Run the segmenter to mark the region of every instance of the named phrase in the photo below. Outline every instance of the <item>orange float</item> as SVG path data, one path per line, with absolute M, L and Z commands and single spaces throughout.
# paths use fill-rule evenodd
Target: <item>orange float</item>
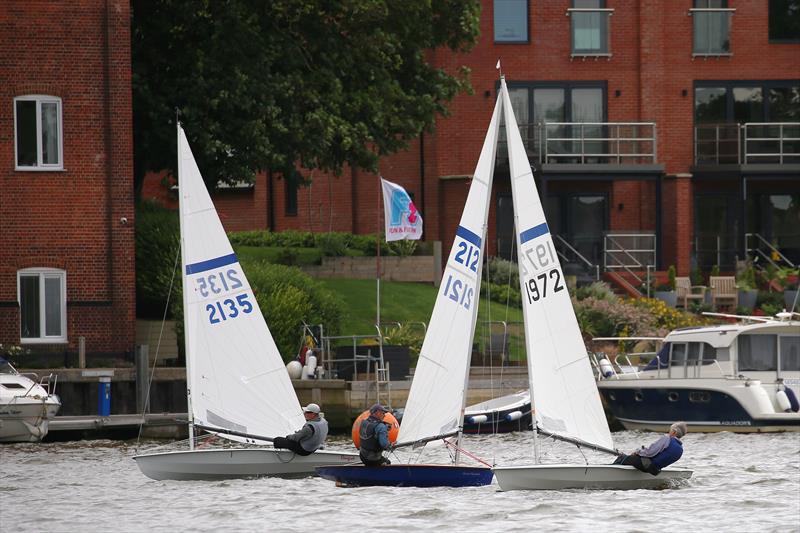
M 389 426 L 388 437 L 390 443 L 395 443 L 399 432 L 399 424 L 396 418 L 390 413 L 386 413 L 384 417 L 383 422 Z M 360 448 L 360 427 L 362 422 L 371 415 L 368 410 L 361 413 L 356 419 L 353 424 L 351 434 L 353 442 L 356 448 Z

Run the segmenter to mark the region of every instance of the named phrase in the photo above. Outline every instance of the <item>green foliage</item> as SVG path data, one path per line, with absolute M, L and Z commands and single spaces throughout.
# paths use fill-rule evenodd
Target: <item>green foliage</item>
M 162 318 L 169 293 L 171 283 L 180 284 L 179 258 L 180 232 L 177 212 L 166 209 L 153 202 L 140 202 L 136 207 L 135 239 L 136 285 L 136 295 L 137 315 L 142 318 Z
M 376 170 L 379 157 L 403 149 L 424 130 L 432 128 L 438 115 L 447 115 L 447 104 L 460 92 L 469 91 L 468 69 L 456 63 L 444 71 L 426 63 L 431 52 L 444 47 L 460 53 L 472 47 L 479 36 L 480 4 L 479 0 L 430 0 L 327 2 L 304 0 L 133 0 L 132 7 L 131 43 L 134 120 L 135 171 L 137 190 L 147 170 L 174 169 L 176 140 L 175 129 L 176 109 L 180 110 L 182 121 L 199 166 L 210 189 L 220 181 L 250 180 L 257 170 L 271 169 L 295 180 L 295 165 L 339 173 L 344 166 Z
M 333 257 L 344 256 L 352 240 L 352 234 L 336 232 L 317 234 L 315 237 L 315 245 L 322 250 L 323 256 Z
M 737 277 L 736 284 L 737 288 L 744 290 L 756 290 L 757 286 L 755 270 L 751 264 L 741 271 Z
M 759 291 L 756 303 L 756 309 L 760 309 L 766 316 L 773 316 L 777 313 L 783 310 L 784 302 L 783 294 L 778 292 Z
M 290 248 L 281 248 L 274 261 L 275 263 L 285 265 L 297 265 L 298 255 L 294 249 Z
M 796 290 L 800 281 L 800 268 L 782 267 L 776 272 L 776 276 L 780 285 L 785 290 Z
M 388 330 L 384 335 L 383 343 L 388 345 L 407 346 L 409 349 L 411 366 L 415 366 L 417 360 L 419 355 L 424 338 L 424 334 L 421 328 L 415 327 L 411 324 L 403 324 L 399 327 L 394 327 Z
M 713 265 L 711 270 L 710 272 L 710 276 L 715 276 L 715 277 L 720 275 L 720 270 L 719 265 Z
M 418 245 L 418 240 L 405 240 L 392 241 L 388 243 L 389 253 L 392 255 L 405 257 L 414 255 Z
M 497 285 L 507 285 L 519 289 L 519 271 L 517 263 L 505 260 L 499 257 L 494 257 L 489 259 L 483 271 L 483 278 Z
M 489 282 L 483 282 L 481 285 L 481 297 L 485 298 L 488 296 L 491 301 L 517 309 L 521 309 L 521 296 L 519 290 L 515 287 L 511 287 L 505 284 L 504 285 L 500 285 Z
M 676 269 L 674 265 L 670 265 L 668 269 L 668 281 L 670 288 L 669 290 L 675 290 L 676 284 Z
M 599 281 L 577 288 L 575 292 L 575 296 L 578 301 L 588 298 L 593 298 L 597 300 L 603 300 L 611 302 L 615 302 L 619 299 L 618 297 L 607 283 Z
M 699 286 L 704 285 L 704 281 L 702 273 L 698 267 L 694 267 L 691 271 L 690 276 L 691 284 L 695 286 Z

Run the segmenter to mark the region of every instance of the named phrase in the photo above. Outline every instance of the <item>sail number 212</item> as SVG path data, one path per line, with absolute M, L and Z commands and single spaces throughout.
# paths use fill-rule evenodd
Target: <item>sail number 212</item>
M 552 280 L 552 292 L 558 292 L 564 289 L 564 285 L 561 278 L 561 272 L 557 269 L 554 269 L 540 274 L 527 280 L 524 285 L 529 304 L 547 296 L 548 290 L 548 280 Z

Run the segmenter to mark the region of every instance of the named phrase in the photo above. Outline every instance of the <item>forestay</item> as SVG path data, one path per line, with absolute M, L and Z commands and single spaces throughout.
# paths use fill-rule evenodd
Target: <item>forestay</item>
M 232 248 L 211 200 L 193 156 L 183 129 L 178 126 L 179 163 L 180 217 L 182 244 L 186 355 L 189 402 L 193 423 L 233 430 L 238 432 L 270 437 L 291 433 L 302 426 L 304 421 L 299 403 L 278 350 L 256 302 L 253 292 Z M 238 437 L 222 435 L 232 440 L 245 440 Z
M 480 283 L 487 221 L 493 176 L 501 103 L 498 99 L 471 184 L 467 199 L 446 266 L 427 332 L 420 353 L 397 441 L 398 445 L 456 432 L 461 424 L 480 292 Z
M 575 439 L 608 449 L 613 448 L 613 443 L 562 271 L 545 217 L 526 152 L 503 79 L 500 83 L 506 129 L 519 259 L 520 275 L 529 377 L 536 422 L 539 428 L 554 435 Z

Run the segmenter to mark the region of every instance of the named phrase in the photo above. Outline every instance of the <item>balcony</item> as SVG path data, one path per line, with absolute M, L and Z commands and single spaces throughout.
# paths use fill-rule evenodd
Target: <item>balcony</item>
M 696 126 L 694 136 L 694 162 L 696 166 L 717 166 L 746 165 L 751 166 L 800 165 L 800 122 L 784 122 L 780 123 L 756 123 L 705 125 Z

